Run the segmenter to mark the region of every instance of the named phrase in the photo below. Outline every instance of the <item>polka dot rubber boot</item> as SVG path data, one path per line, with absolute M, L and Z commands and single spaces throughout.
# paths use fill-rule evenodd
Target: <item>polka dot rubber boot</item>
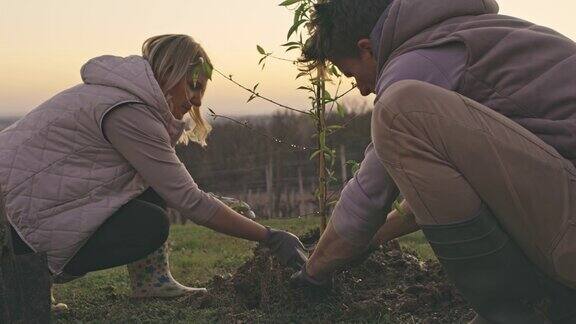
M 168 298 L 177 297 L 189 294 L 206 292 L 206 288 L 195 288 L 182 285 L 173 278 L 170 271 L 168 259 L 168 248 L 166 243 L 163 246 L 143 259 L 129 264 L 127 266 L 131 284 L 133 298 Z

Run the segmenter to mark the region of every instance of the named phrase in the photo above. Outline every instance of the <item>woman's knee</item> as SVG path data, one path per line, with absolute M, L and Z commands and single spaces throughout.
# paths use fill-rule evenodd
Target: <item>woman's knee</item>
M 153 250 L 163 244 L 168 239 L 170 224 L 166 210 L 154 204 L 144 201 L 138 200 L 134 200 L 125 206 L 124 213 L 124 222 L 130 222 L 139 237 L 140 245 L 148 247 Z
M 146 235 L 148 243 L 151 247 L 157 248 L 163 245 L 166 241 L 169 235 L 170 223 L 167 214 L 164 210 L 159 210 L 155 213 L 151 213 L 147 215 L 149 219 L 147 223 Z

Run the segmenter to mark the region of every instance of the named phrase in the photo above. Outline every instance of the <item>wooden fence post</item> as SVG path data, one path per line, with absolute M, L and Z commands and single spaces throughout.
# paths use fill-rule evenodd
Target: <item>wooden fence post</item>
M 268 210 L 268 218 L 272 218 L 274 213 L 274 200 L 273 179 L 273 163 L 272 159 L 269 159 L 269 161 L 268 165 L 266 169 L 266 179 L 267 199 L 267 203 L 268 205 L 266 209 Z
M 307 211 L 306 205 L 306 201 L 304 189 L 304 184 L 303 180 L 301 167 L 298 167 L 298 187 L 299 189 L 297 202 L 298 200 L 298 206 L 299 215 L 306 215 Z

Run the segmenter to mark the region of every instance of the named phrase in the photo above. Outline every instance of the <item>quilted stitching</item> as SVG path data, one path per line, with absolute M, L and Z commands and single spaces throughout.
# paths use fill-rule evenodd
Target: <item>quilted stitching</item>
M 146 185 L 142 179 L 121 155 L 116 152 L 102 136 L 100 121 L 110 107 L 123 102 L 143 103 L 162 117 L 170 133 L 181 125 L 169 112 L 167 104 L 147 62 L 138 56 L 124 58 L 104 56 L 90 60 L 82 69 L 82 78 L 85 83 L 64 91 L 45 102 L 13 125 L 0 133 L 0 182 L 5 189 L 6 201 L 6 210 L 11 222 L 27 243 L 36 251 L 47 251 L 50 270 L 57 274 L 91 235 L 108 217 L 124 204 L 145 190 Z

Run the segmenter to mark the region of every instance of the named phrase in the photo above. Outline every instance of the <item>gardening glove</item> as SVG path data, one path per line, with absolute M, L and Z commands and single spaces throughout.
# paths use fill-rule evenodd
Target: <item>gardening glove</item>
M 359 263 L 366 259 L 373 250 L 369 250 L 367 244 L 362 246 L 353 244 L 339 235 L 334 227 L 331 219 L 328 223 L 327 227 L 320 239 L 306 265 L 308 275 L 310 275 L 314 278 L 328 278 L 336 271 L 352 263 Z
M 301 241 L 295 235 L 288 232 L 274 229 L 267 227 L 268 233 L 267 237 L 263 244 L 268 247 L 271 251 L 279 260 L 283 264 L 291 267 L 295 269 L 298 269 L 304 265 L 307 260 L 307 256 L 305 252 L 305 249 Z
M 312 277 L 307 273 L 306 264 L 304 264 L 300 270 L 295 273 L 291 276 L 290 281 L 291 286 L 295 287 L 316 288 L 323 288 L 323 289 L 331 287 L 332 282 L 331 278 L 326 278 L 322 280 L 317 279 Z
M 382 246 L 373 246 L 371 245 L 366 249 L 362 252 L 351 259 L 346 263 L 347 266 L 352 267 L 358 266 L 365 262 L 373 253 L 382 248 Z

